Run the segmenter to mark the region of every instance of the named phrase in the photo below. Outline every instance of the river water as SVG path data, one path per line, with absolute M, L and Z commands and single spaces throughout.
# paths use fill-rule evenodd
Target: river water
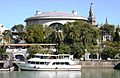
M 10 72 L 0 71 L 0 78 L 120 78 L 120 70 L 108 69 L 83 69 L 80 71 L 14 71 Z

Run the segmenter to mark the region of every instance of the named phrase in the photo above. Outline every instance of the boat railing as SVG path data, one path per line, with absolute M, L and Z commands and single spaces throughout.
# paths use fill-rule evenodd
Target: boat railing
M 64 54 L 62 55 L 63 54 L 56 55 L 44 54 L 35 54 L 35 56 L 34 54 L 32 58 L 36 58 L 45 59 L 69 59 L 73 60 L 73 55 Z

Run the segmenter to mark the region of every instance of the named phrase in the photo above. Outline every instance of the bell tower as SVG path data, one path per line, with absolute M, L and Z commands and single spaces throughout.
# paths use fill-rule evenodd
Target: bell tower
M 88 21 L 90 24 L 95 26 L 96 24 L 96 18 L 94 17 L 93 10 L 93 3 L 91 3 L 90 6 L 89 14 Z

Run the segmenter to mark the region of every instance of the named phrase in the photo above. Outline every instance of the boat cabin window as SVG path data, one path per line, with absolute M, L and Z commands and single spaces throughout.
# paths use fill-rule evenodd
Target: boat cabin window
M 31 64 L 35 64 L 35 62 L 31 61 Z
M 38 62 L 36 62 L 36 64 L 41 64 Z
M 30 61 L 28 61 L 28 64 L 30 64 Z
M 51 65 L 70 65 L 69 62 L 55 62 Z
M 69 62 L 65 62 L 65 65 L 70 65 Z
M 33 58 L 37 58 L 44 59 L 57 59 L 59 57 L 55 56 L 42 56 L 34 55 Z
M 46 66 L 47 65 L 51 62 L 45 62 Z
M 47 65 L 51 62 L 38 62 L 28 61 L 28 64 L 36 64 L 43 65 Z
M 44 65 L 44 62 L 40 62 L 41 65 Z

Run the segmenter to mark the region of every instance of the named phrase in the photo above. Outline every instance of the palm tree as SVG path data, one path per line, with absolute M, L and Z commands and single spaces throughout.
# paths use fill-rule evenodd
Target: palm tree
M 45 43 L 49 43 L 50 41 L 49 37 L 52 33 L 53 32 L 53 28 L 45 25 L 43 28 L 44 40 Z
M 15 36 L 17 39 L 14 40 L 18 42 L 21 40 L 24 40 L 26 35 L 25 30 L 25 26 L 21 24 L 17 24 L 19 25 L 14 25 L 11 29 L 14 37 Z
M 100 27 L 100 29 L 102 36 L 106 37 L 106 39 L 112 41 L 115 34 L 114 35 L 115 26 L 113 25 L 108 24 L 104 24 L 104 25 Z
M 11 43 L 11 40 L 12 34 L 10 30 L 6 30 L 2 33 L 3 35 L 4 42 L 5 40 L 7 43 Z
M 11 29 L 12 31 L 17 32 L 23 32 L 24 30 L 24 25 L 20 24 L 16 25 L 14 25 Z
M 65 40 L 69 41 L 67 40 L 71 40 L 72 43 L 82 43 L 86 48 L 88 45 L 89 44 L 96 44 L 97 42 L 97 41 L 99 34 L 98 29 L 86 22 L 80 21 L 75 21 L 77 22 L 69 23 L 65 24 L 64 28 L 63 29 L 65 36 L 67 39 Z
M 79 41 L 80 33 L 80 28 L 78 24 L 77 26 L 75 21 L 73 24 L 74 24 L 74 27 L 71 27 L 71 32 L 69 34 L 72 38 L 74 41 L 74 42 Z
M 65 38 L 65 42 L 67 40 L 68 44 L 69 42 L 72 43 L 79 42 L 80 32 L 80 26 L 79 22 L 75 22 L 71 23 L 69 22 L 65 24 L 63 28 L 63 30 L 66 40 Z

